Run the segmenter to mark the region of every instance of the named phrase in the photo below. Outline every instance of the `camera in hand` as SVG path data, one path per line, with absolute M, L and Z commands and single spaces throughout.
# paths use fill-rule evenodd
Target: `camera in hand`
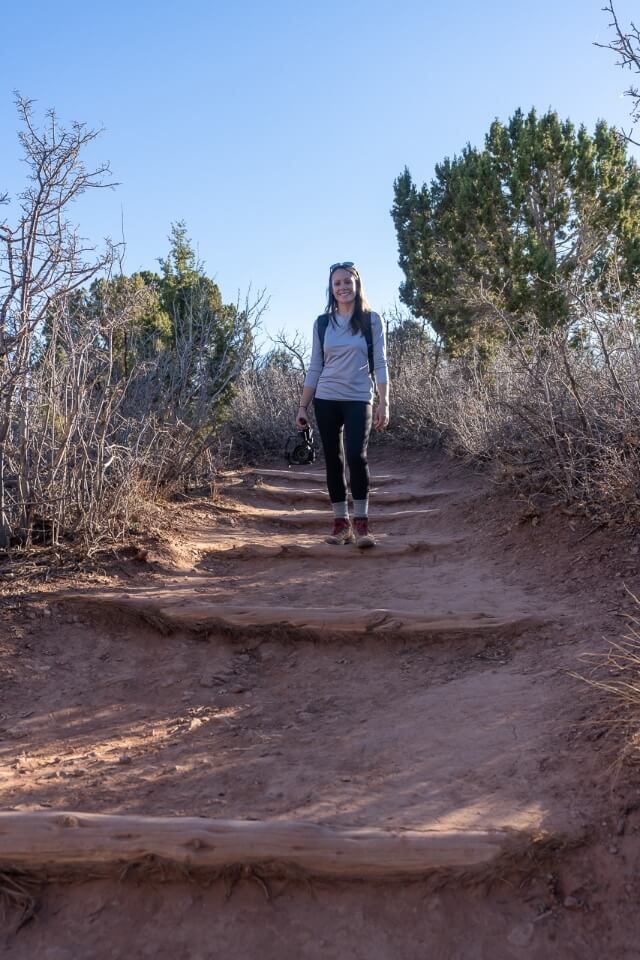
M 315 462 L 315 449 L 313 441 L 313 432 L 311 427 L 307 424 L 302 431 L 290 436 L 287 440 L 285 447 L 284 454 L 289 466 L 294 465 L 306 465 Z

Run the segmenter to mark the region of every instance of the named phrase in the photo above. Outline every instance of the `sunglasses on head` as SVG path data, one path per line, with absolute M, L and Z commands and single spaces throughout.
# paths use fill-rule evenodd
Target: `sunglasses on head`
M 354 262 L 350 261 L 341 262 L 335 263 L 330 266 L 330 273 L 337 269 L 342 268 L 349 268 L 356 269 Z

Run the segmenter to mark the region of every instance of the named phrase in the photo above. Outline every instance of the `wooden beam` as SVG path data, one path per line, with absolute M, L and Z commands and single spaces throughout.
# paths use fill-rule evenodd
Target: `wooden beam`
M 221 631 L 231 635 L 239 634 L 243 637 L 258 637 L 276 628 L 282 637 L 302 635 L 326 640 L 332 637 L 409 636 L 421 639 L 444 637 L 496 635 L 507 631 L 512 635 L 544 621 L 531 615 L 508 617 L 492 616 L 478 610 L 457 614 L 446 614 L 400 609 L 370 609 L 346 607 L 326 608 L 213 603 L 174 591 L 168 596 L 143 591 L 124 593 L 114 590 L 70 594 L 59 598 L 80 608 L 108 616 L 118 614 L 141 619 L 163 632 L 187 631 L 199 634 Z
M 368 828 L 348 829 L 291 821 L 244 821 L 165 817 L 127 816 L 48 811 L 44 812 L 0 812 L 0 870 L 9 868 L 38 871 L 51 871 L 117 867 L 154 857 L 190 868 L 217 871 L 237 864 L 286 873 L 287 866 L 318 876 L 357 879 L 397 879 L 420 876 L 444 868 L 467 868 L 487 863 L 499 855 L 508 840 L 506 831 L 388 831 Z

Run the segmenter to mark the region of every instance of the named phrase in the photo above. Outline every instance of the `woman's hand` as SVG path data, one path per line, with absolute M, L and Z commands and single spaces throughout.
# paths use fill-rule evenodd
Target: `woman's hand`
M 305 429 L 309 424 L 307 409 L 306 407 L 300 406 L 296 418 L 296 427 L 301 430 Z
M 389 404 L 385 402 L 380 402 L 377 407 L 374 418 L 374 429 L 378 432 L 382 432 L 387 426 L 389 422 Z

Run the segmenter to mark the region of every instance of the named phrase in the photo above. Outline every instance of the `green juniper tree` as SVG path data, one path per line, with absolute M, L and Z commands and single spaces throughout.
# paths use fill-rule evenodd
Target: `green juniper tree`
M 111 328 L 111 319 L 115 314 L 121 319 L 113 338 L 113 348 L 115 352 L 114 377 L 127 379 L 142 364 L 168 349 L 171 343 L 172 327 L 170 318 L 160 299 L 160 278 L 149 271 L 144 271 L 127 276 L 123 275 L 95 280 L 87 292 L 82 291 L 82 301 L 79 312 L 86 317 L 92 314 L 101 319 Z
M 396 181 L 393 214 L 398 239 L 400 262 L 405 278 L 399 295 L 418 317 L 426 317 L 451 352 L 470 341 L 487 345 L 515 331 L 534 314 L 545 328 L 568 327 L 577 319 L 570 290 L 587 281 L 613 297 L 617 291 L 609 287 L 612 274 L 623 291 L 635 286 L 640 276 L 640 177 L 636 163 L 627 157 L 625 142 L 618 132 L 600 120 L 593 135 L 550 112 L 539 118 L 533 110 L 526 117 L 519 109 L 505 126 L 497 120 L 492 125 L 481 150 L 468 145 L 460 155 L 437 164 L 432 184 L 416 187 L 407 168 Z
M 184 371 L 187 357 L 189 362 L 189 372 L 173 383 L 172 398 L 178 415 L 184 417 L 193 405 L 209 404 L 213 413 L 215 407 L 218 416 L 224 411 L 230 399 L 234 381 L 250 354 L 253 340 L 251 323 L 247 311 L 233 304 L 224 304 L 218 285 L 206 275 L 189 239 L 184 221 L 172 224 L 170 239 L 170 251 L 166 258 L 160 260 L 161 274 L 158 283 L 160 302 L 171 323 L 171 347 Z

